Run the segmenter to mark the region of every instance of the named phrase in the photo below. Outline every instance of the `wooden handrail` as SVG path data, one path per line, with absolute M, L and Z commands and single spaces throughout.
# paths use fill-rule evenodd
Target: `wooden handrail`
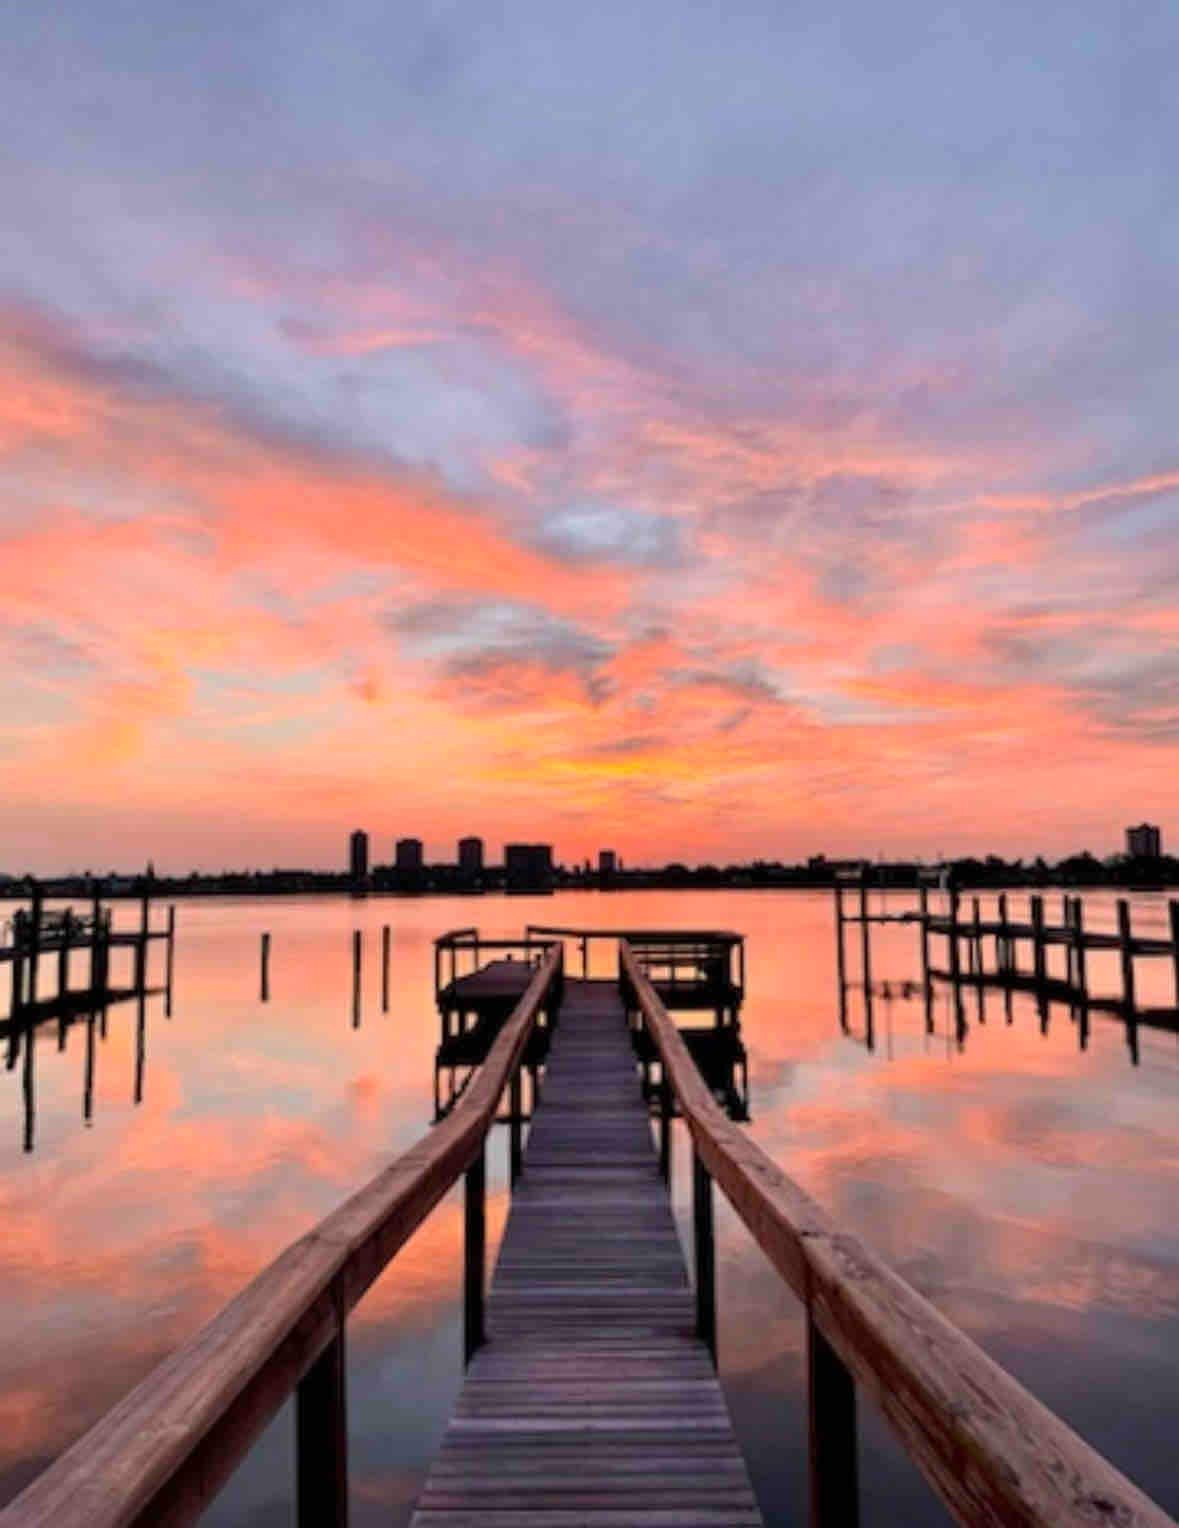
M 823 1354 L 825 1343 L 883 1412 L 911 1456 L 959 1523 L 1085 1527 L 1116 1523 L 1121 1528 L 1175 1528 L 1173 1520 L 853 1236 L 846 1233 L 719 1109 L 668 1013 L 625 942 L 619 960 L 624 989 L 652 1037 L 700 1163 L 721 1188 L 767 1258 L 804 1305 Z
M 198 1334 L 167 1359 L 0 1514 L 0 1528 L 124 1528 L 128 1525 L 189 1524 L 204 1510 L 268 1421 L 343 1329 L 346 1315 L 459 1177 L 480 1157 L 504 1089 L 514 1077 L 540 1010 L 560 986 L 563 954 L 559 945 L 550 948 L 461 1102 L 439 1125 L 283 1253 Z

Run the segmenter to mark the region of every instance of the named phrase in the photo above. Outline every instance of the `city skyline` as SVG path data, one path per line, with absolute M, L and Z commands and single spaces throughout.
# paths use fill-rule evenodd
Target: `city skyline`
M 912 3 L 894 12 L 601 6 L 578 14 L 513 3 L 499 20 L 460 8 L 377 14 L 346 0 L 330 26 L 308 9 L 188 12 L 165 0 L 151 24 L 65 0 L 50 27 L 35 6 L 7 16 L 6 238 L 0 252 L 0 853 L 36 871 L 78 864 L 335 863 L 341 819 L 378 821 L 389 804 L 440 843 L 481 819 L 526 842 L 537 821 L 578 860 L 612 842 L 631 860 L 872 853 L 1058 854 L 1115 843 L 1122 823 L 1178 815 L 1179 452 L 1173 439 L 1179 271 L 1169 248 L 1178 221 L 1168 143 L 1179 134 L 1179 106 L 1166 73 L 1178 26 L 1165 12 L 990 6 L 985 20 Z

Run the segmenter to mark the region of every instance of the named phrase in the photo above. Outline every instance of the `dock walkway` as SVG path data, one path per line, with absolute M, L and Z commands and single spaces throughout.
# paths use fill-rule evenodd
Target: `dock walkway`
M 514 1523 L 550 1528 L 576 1524 L 754 1528 L 762 1522 L 708 1350 L 695 1333 L 695 1308 L 666 1187 L 662 1180 L 617 982 L 568 980 L 487 1305 L 487 1342 L 475 1353 L 442 1446 L 420 1498 L 413 1528 L 501 1528 Z

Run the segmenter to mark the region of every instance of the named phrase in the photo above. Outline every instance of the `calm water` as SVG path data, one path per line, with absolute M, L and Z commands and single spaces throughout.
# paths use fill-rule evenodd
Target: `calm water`
M 1054 1008 L 1045 1034 L 1031 1004 L 1018 998 L 1010 1026 L 995 994 L 981 1025 L 968 995 L 969 1032 L 960 1050 L 944 995 L 929 1037 L 920 1000 L 876 998 L 875 1052 L 862 1045 L 859 998 L 853 993 L 850 1036 L 838 1027 L 830 895 L 790 892 L 576 894 L 547 899 L 226 901 L 179 903 L 174 1016 L 151 999 L 139 1047 L 134 1004 L 111 1009 L 107 1038 L 95 1034 L 90 1123 L 85 1122 L 87 1026 L 38 1033 L 31 1075 L 22 1058 L 0 1077 L 3 1339 L 0 1343 L 0 1501 L 16 1491 L 281 1249 L 428 1126 L 437 1022 L 432 1000 L 432 938 L 450 926 L 476 923 L 488 934 L 517 934 L 527 920 L 596 925 L 731 927 L 748 935 L 749 990 L 744 1012 L 755 1138 L 815 1196 L 1169 1510 L 1179 1513 L 1179 1479 L 1172 1438 L 1179 1409 L 1179 1041 L 1144 1030 L 1133 1067 L 1121 1024 L 1096 1014 L 1085 1054 L 1066 1010 Z M 460 1199 L 448 1198 L 356 1311 L 349 1329 L 349 1402 L 355 1523 L 406 1522 L 460 1382 Z M 722 1207 L 718 1222 L 721 1369 L 728 1399 L 768 1519 L 803 1512 L 806 1448 L 798 1310 L 740 1226 Z M 281 1413 L 206 1519 L 213 1523 L 285 1524 L 292 1520 L 292 1418 Z M 865 1405 L 861 1449 L 866 1521 L 943 1522 L 923 1484 Z M 916 932 L 891 928 L 873 939 L 873 979 L 891 984 L 918 974 Z M 506 1141 L 497 1137 L 490 1152 L 491 1224 L 497 1237 L 505 1209 Z M 362 1022 L 351 1023 L 351 929 L 366 929 Z M 1171 1002 L 1169 965 L 1140 962 L 1139 1001 Z M 393 925 L 392 1003 L 380 1012 L 379 926 Z M 258 937 L 272 931 L 271 1003 L 258 1001 Z M 1090 957 L 1093 986 L 1118 991 L 1115 961 Z M 1086 903 L 1090 926 L 1113 927 L 1112 901 L 1100 895 Z M 677 1204 L 686 1230 L 685 1142 L 677 1137 Z M 1135 909 L 1144 930 L 1162 916 L 1148 896 Z

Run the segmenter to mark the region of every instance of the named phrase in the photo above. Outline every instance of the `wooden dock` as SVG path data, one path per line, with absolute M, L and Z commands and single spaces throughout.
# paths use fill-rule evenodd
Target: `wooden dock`
M 658 1162 L 618 982 L 568 980 L 486 1310 L 486 1342 L 475 1352 L 457 1406 L 413 1520 L 415 1528 L 487 1528 L 516 1523 L 558 1528 L 562 1525 L 759 1525 L 760 1517 L 708 1349 L 695 1332 L 695 1303 Z

